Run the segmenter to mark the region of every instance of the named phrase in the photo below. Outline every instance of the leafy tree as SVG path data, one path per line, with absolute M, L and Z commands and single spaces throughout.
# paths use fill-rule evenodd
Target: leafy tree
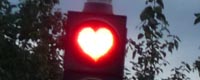
M 1 0 L 0 3 L 0 45 L 0 79 L 3 80 L 62 80 L 62 75 L 63 71 L 62 64 L 62 57 L 59 53 L 60 48 L 58 41 L 57 41 L 62 34 L 63 18 L 62 14 L 58 11 L 54 13 L 53 8 L 58 2 L 58 0 L 20 0 L 20 3 L 16 5 L 11 5 L 8 0 Z M 14 10 L 17 10 L 16 13 Z M 13 9 L 13 7 L 17 8 Z
M 184 72 L 190 73 L 193 68 L 193 72 L 194 70 L 198 70 L 199 74 L 200 77 L 200 58 L 199 56 L 198 60 L 195 61 L 193 66 L 191 67 L 188 63 L 182 62 L 183 66 L 182 64 L 180 67 L 172 69 L 171 71 L 175 72 L 174 73 L 170 75 L 172 76 L 167 78 L 169 79 L 162 79 L 165 80 L 190 80 L 189 76 L 188 78 L 187 76 Z M 200 23 L 200 13 L 195 13 L 197 14 L 193 14 L 197 17 L 196 18 L 194 22 L 195 25 L 199 23 Z
M 57 44 L 57 40 L 59 36 L 59 33 L 63 25 L 62 22 L 62 17 L 61 13 L 58 12 L 52 13 L 53 6 L 58 3 L 58 0 L 26 0 L 20 4 L 20 8 L 19 17 L 20 15 L 19 24 L 17 25 L 21 26 L 19 40 L 22 44 L 25 44 L 22 47 L 27 50 L 32 51 L 35 67 L 32 68 L 35 69 L 38 79 L 47 80 L 49 79 L 54 80 L 61 80 L 62 78 L 62 70 L 61 63 L 62 59 L 58 51 L 59 49 L 59 45 Z M 32 44 L 28 42 L 31 41 L 39 45 L 37 47 L 29 46 Z
M 169 29 L 168 31 L 168 27 L 169 25 L 163 12 L 164 7 L 163 0 L 146 0 L 146 5 L 147 5 L 140 15 L 140 19 L 142 22 L 141 26 L 139 28 L 141 31 L 142 29 L 141 33 L 138 34 L 138 42 L 133 41 L 135 40 L 129 39 L 129 47 L 132 49 L 133 53 L 133 59 L 136 58 L 137 62 L 133 61 L 130 62 L 134 65 L 133 66 L 132 68 L 135 72 L 135 75 L 133 75 L 132 79 L 137 80 L 154 80 L 156 75 L 158 75 L 161 71 L 162 73 L 162 66 L 165 66 L 169 63 L 165 60 L 166 54 L 167 56 L 168 51 L 172 53 L 173 51 L 173 49 L 178 49 L 178 45 L 180 40 L 178 36 L 174 35 L 171 35 Z
M 190 80 L 189 76 L 188 78 L 187 75 L 184 73 L 190 73 L 192 69 L 188 63 L 182 62 L 182 65 L 178 67 L 172 69 L 170 70 L 174 73 L 172 74 L 171 75 L 171 76 L 166 79 L 161 79 L 164 80 Z
M 199 56 L 198 60 L 195 61 L 194 64 L 195 69 L 197 69 L 199 73 L 199 78 L 200 76 L 200 58 Z M 194 22 L 195 25 L 199 23 L 200 23 L 200 13 L 195 13 L 197 14 L 194 14 L 196 18 Z M 200 47 L 199 48 L 200 50 Z
M 0 3 L 0 80 L 13 80 L 20 77 L 25 77 L 21 80 L 25 80 L 26 75 L 25 74 L 25 68 L 29 66 L 28 65 L 26 62 L 27 62 L 24 56 L 29 56 L 28 54 L 26 55 L 27 51 L 25 51 L 18 47 L 15 43 L 15 41 L 17 37 L 17 31 L 19 31 L 19 29 L 15 26 L 14 22 L 15 23 L 16 18 L 15 14 L 12 14 L 12 10 L 15 6 L 10 4 L 7 0 L 1 0 Z

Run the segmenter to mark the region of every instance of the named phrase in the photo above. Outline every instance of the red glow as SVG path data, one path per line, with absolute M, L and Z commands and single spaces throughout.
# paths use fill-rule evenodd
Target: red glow
M 81 30 L 78 35 L 78 40 L 77 40 L 79 45 L 84 52 L 92 58 L 95 62 L 98 61 L 99 58 L 103 56 L 110 50 L 113 45 L 113 35 L 109 29 L 105 28 L 101 27 L 103 28 L 99 28 L 95 31 L 89 26 L 87 27 L 86 27 L 82 29 Z

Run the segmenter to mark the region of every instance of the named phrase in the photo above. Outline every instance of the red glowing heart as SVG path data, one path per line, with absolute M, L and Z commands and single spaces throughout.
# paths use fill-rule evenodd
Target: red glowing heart
M 111 48 L 113 44 L 113 36 L 110 30 L 105 28 L 100 28 L 96 31 L 95 31 L 90 27 L 85 27 L 87 28 L 83 28 L 79 33 L 78 36 L 78 40 L 77 40 L 79 45 L 83 51 L 85 53 L 91 57 L 94 61 L 96 61 L 101 57 L 105 55 Z

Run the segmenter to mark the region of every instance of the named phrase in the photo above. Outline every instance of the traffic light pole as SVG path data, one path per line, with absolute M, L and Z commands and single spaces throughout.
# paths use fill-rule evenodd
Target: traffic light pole
M 66 37 L 65 35 L 64 42 L 65 51 L 64 58 L 64 80 L 123 80 L 124 63 L 125 53 L 126 38 L 127 34 L 126 23 L 126 16 L 118 15 L 114 15 L 113 10 L 112 4 L 112 0 L 88 0 L 85 4 L 82 12 L 70 11 L 68 13 L 68 18 L 65 27 Z M 100 51 L 101 50 L 108 50 L 104 52 Z M 90 41 L 92 40 L 98 40 L 96 41 Z M 96 50 L 99 48 L 101 49 L 100 50 Z M 101 42 L 99 43 L 94 43 L 96 42 Z M 92 57 L 95 56 L 95 59 Z M 102 45 L 102 44 L 106 44 L 106 45 Z M 102 47 L 98 47 L 100 46 L 104 46 Z
M 100 14 L 98 13 L 105 14 L 113 14 L 112 1 L 113 0 L 87 0 L 87 2 L 86 2 L 84 7 L 83 12 L 96 13 L 97 13 Z

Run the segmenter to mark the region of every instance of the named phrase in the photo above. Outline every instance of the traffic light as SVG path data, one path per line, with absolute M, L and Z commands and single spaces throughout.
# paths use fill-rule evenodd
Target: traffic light
M 126 16 L 114 15 L 110 13 L 99 12 L 95 11 L 94 12 L 85 10 L 83 12 L 79 12 L 71 11 L 68 12 L 68 19 L 65 26 L 66 35 L 65 37 L 65 41 L 64 46 L 65 44 L 64 66 L 64 80 L 122 80 L 123 76 L 124 62 L 125 52 L 126 38 L 126 34 L 127 30 L 125 26 L 126 26 Z M 101 4 L 97 3 L 90 2 L 85 6 L 97 4 L 95 5 L 99 5 Z
M 112 29 L 109 29 L 110 26 L 102 22 L 96 21 L 88 21 L 90 22 L 86 22 L 80 25 L 81 30 L 78 30 L 78 34 L 74 36 L 77 36 L 77 39 L 76 39 L 78 43 L 78 45 L 80 48 L 82 52 L 86 54 L 96 62 L 98 62 L 99 59 L 103 56 L 107 54 L 109 50 L 113 47 L 114 39 L 113 33 L 114 34 L 111 30 Z

